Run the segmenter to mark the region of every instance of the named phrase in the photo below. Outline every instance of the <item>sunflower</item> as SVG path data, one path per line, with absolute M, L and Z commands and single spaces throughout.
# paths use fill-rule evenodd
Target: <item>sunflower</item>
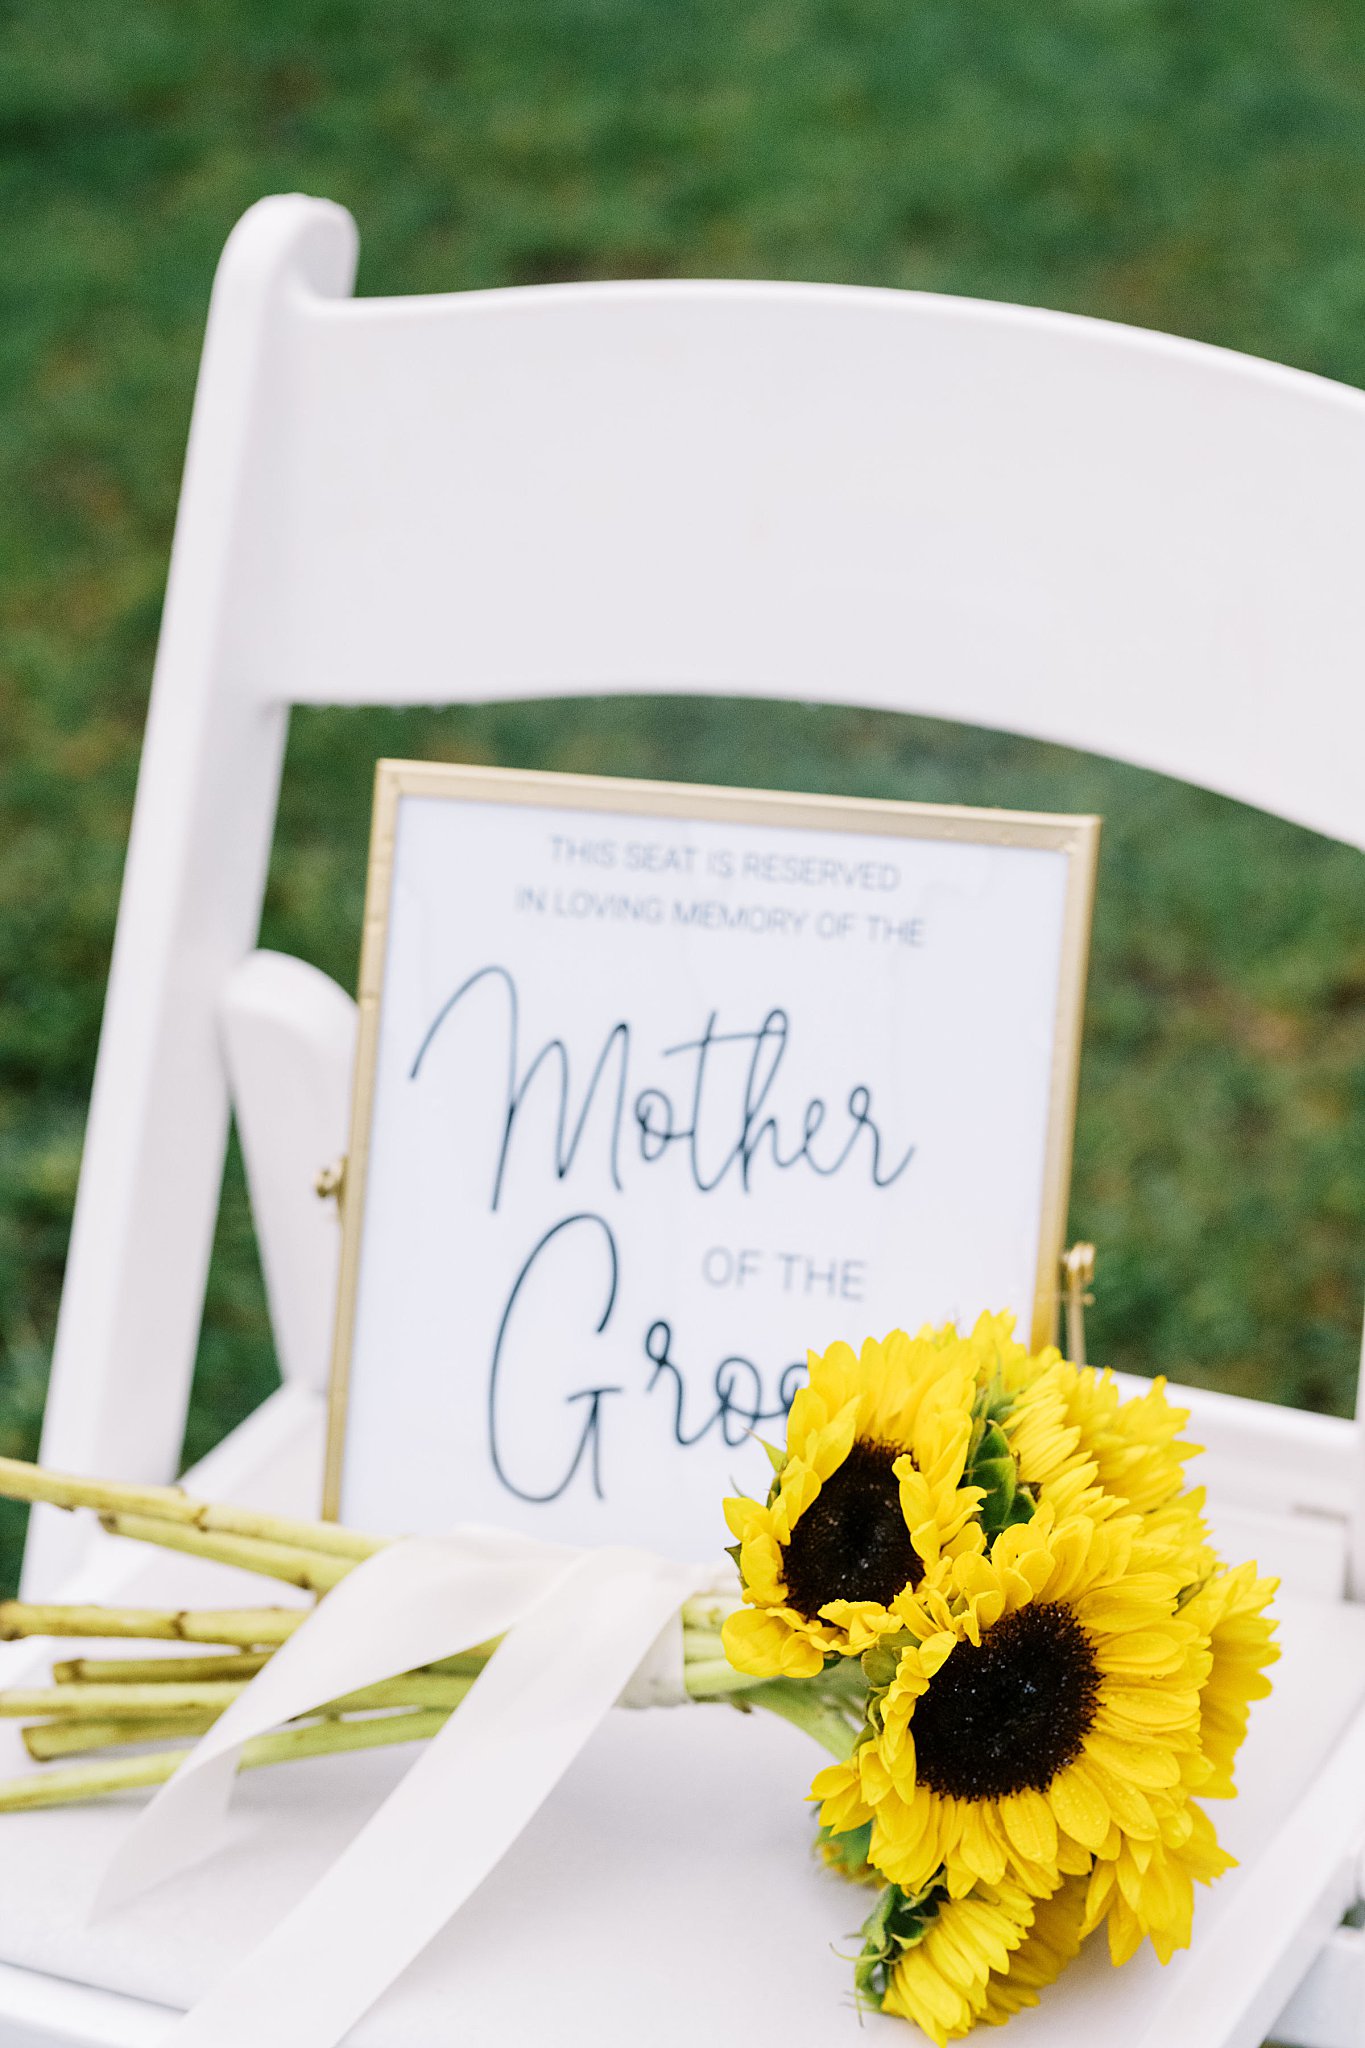
M 978 1387 L 991 1390 L 1008 1401 L 1036 1379 L 1041 1371 L 1061 1359 L 1062 1354 L 1054 1344 L 1032 1354 L 1014 1335 L 1016 1319 L 1011 1311 L 981 1313 L 965 1340 L 976 1358 Z M 956 1337 L 955 1325 L 949 1324 L 939 1333 L 923 1332 L 945 1342 Z
M 1126 1961 L 1148 1936 L 1163 1963 L 1190 1939 L 1195 1882 L 1210 1883 L 1235 1862 L 1218 1844 L 1213 1824 L 1195 1799 L 1162 1792 L 1151 1799 L 1159 1826 L 1156 1840 L 1137 1840 L 1113 1833 L 1098 1855 L 1087 1890 L 1085 1932 L 1106 1921 L 1111 1957 L 1116 1964 Z M 1233 1763 L 1246 1732 L 1251 1702 L 1271 1691 L 1263 1670 L 1280 1655 L 1272 1639 L 1275 1625 L 1265 1612 L 1277 1583 L 1260 1577 L 1251 1563 L 1213 1575 L 1182 1607 L 1184 1618 L 1200 1631 L 1201 1647 L 1207 1650 L 1207 1669 L 1199 1694 L 1200 1738 L 1198 1754 L 1182 1758 L 1182 1780 L 1202 1798 L 1234 1797 Z
M 1011 1956 L 1006 1973 L 993 1973 L 986 1988 L 986 2001 L 980 2016 L 987 2024 L 1002 2024 L 1020 2010 L 1037 2004 L 1040 1991 L 1053 1982 L 1078 1953 L 1083 1936 L 1087 1881 L 1082 1877 L 1066 1878 L 1050 1898 L 1036 1902 L 1030 1929 Z
M 898 1330 L 882 1341 L 868 1340 L 858 1354 L 842 1342 L 810 1360 L 810 1382 L 797 1393 L 789 1413 L 785 1454 L 774 1454 L 776 1476 L 766 1503 L 742 1497 L 725 1501 L 747 1607 L 729 1618 L 722 1632 L 726 1654 L 736 1669 L 758 1676 L 813 1677 L 829 1655 L 855 1656 L 902 1627 L 896 1601 L 941 1573 L 949 1557 L 984 1547 L 975 1515 L 985 1490 L 963 1482 L 972 1437 L 977 1358 L 971 1347 L 948 1332 L 912 1338 Z
M 1276 1624 L 1265 1612 L 1279 1582 L 1258 1577 L 1255 1564 L 1247 1563 L 1212 1576 L 1186 1604 L 1186 1617 L 1208 1635 L 1212 1662 L 1200 1695 L 1200 1742 L 1210 1772 L 1197 1787 L 1201 1797 L 1226 1798 L 1234 1796 L 1233 1762 L 1246 1733 L 1251 1701 L 1268 1695 L 1272 1684 L 1263 1671 L 1281 1655 L 1273 1639 Z
M 1183 1796 L 1184 1761 L 1198 1756 L 1200 1689 L 1211 1669 L 1207 1638 L 1178 1607 L 1183 1582 L 1166 1545 L 1144 1541 L 1140 1517 L 1057 1519 L 1045 1501 L 1030 1521 L 1003 1530 L 988 1557 L 968 1552 L 945 1564 L 946 1578 L 896 1603 L 907 1633 L 887 1686 L 870 1701 L 867 1735 L 849 1760 L 821 1771 L 812 1788 L 825 1826 L 842 1833 L 872 1821 L 869 1859 L 891 1881 L 912 1894 L 941 1879 L 951 1897 L 966 1897 L 976 1885 L 1016 1882 L 1038 1897 L 1050 1895 L 1063 1875 L 1083 1875 L 1101 1849 L 1123 1840 L 1156 1841 L 1161 1829 L 1152 1794 Z
M 1208 1525 L 1204 1517 L 1205 1493 L 1201 1487 L 1184 1491 L 1161 1507 L 1147 1512 L 1142 1517 L 1144 1538 L 1153 1543 L 1166 1545 L 1172 1565 L 1185 1581 L 1187 1595 L 1207 1582 L 1220 1568 L 1220 1561 L 1211 1543 Z
M 1212 1823 L 1194 1800 L 1156 1802 L 1160 1823 L 1157 1839 L 1143 1842 L 1118 1833 L 1094 1863 L 1086 1893 L 1083 1935 L 1106 1921 L 1111 1959 L 1116 1966 L 1130 1959 L 1148 1936 L 1162 1964 L 1191 1941 L 1195 1881 L 1209 1883 L 1233 1866 L 1235 1860 L 1218 1845 Z
M 1157 1379 L 1140 1395 L 1124 1400 L 1110 1372 L 1072 1365 L 1052 1351 L 1025 1362 L 1032 1370 L 1014 1375 L 1016 1386 L 1003 1419 L 1004 1433 L 1019 1466 L 1020 1479 L 1063 1514 L 1085 1505 L 1091 1512 L 1153 1514 L 1164 1513 L 1185 1494 L 1184 1462 L 1200 1449 L 1179 1437 L 1189 1415 L 1166 1400 L 1164 1380 Z
M 1200 1449 L 1181 1437 L 1189 1412 L 1170 1404 L 1160 1377 L 1139 1395 L 1124 1399 L 1111 1373 L 1071 1364 L 1053 1347 L 1031 1355 L 1011 1339 L 1012 1317 L 989 1316 L 980 1318 L 971 1340 L 981 1349 L 978 1406 L 996 1419 L 1016 1464 L 1018 1484 L 1034 1499 L 1049 1501 L 1059 1519 L 1081 1512 L 1102 1518 L 1135 1513 L 1141 1515 L 1144 1537 L 1165 1542 L 1188 1588 L 1198 1587 L 1219 1568 L 1203 1516 L 1204 1490 L 1186 1487 L 1184 1465 Z
M 936 1891 L 921 1899 L 908 1898 L 891 1886 L 864 1929 L 865 1944 L 857 1973 L 863 1997 L 885 2012 L 912 2020 L 940 2046 L 967 2033 L 976 2022 L 1000 2023 L 1020 2008 L 1037 2003 L 1039 1989 L 1057 1976 L 1079 1947 L 1084 1884 L 1071 1878 L 1044 1901 L 1013 1884 L 980 1885 L 961 1900 Z

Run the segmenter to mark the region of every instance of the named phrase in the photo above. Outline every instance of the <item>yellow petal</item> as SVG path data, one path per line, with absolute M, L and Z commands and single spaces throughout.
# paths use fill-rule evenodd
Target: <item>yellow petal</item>
M 960 1848 L 963 1863 L 984 1883 L 997 1883 L 1004 1876 L 1006 1861 L 1004 1844 L 992 1827 L 987 1813 L 978 1802 L 967 1802 Z
M 1095 1851 L 1101 1847 L 1109 1830 L 1110 1815 L 1106 1804 L 1096 1785 L 1073 1765 L 1059 1774 L 1048 1788 L 1047 1796 L 1058 1825 L 1083 1846 Z
M 1019 1855 L 1031 1862 L 1052 1863 L 1057 1853 L 1057 1831 L 1054 1817 L 1045 1797 L 1039 1791 L 1030 1788 L 1003 1798 L 999 1804 L 1000 1814 L 1009 1839 Z
M 1179 1767 L 1170 1752 L 1158 1747 L 1119 1738 L 1096 1729 L 1087 1737 L 1086 1750 L 1110 1771 L 1147 1790 L 1166 1788 L 1176 1785 L 1180 1778 Z

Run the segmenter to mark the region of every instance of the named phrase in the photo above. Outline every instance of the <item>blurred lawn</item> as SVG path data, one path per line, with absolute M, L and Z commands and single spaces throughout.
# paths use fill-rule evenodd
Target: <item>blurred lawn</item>
M 233 219 L 262 192 L 304 188 L 346 202 L 362 224 L 361 291 L 392 292 L 629 275 L 785 276 L 920 287 L 1062 307 L 1182 332 L 1365 384 L 1365 12 L 1348 0 L 1082 0 L 1040 8 L 1034 0 L 779 0 L 389 0 L 173 0 L 7 0 L 0 21 L 0 856 L 0 1451 L 31 1453 L 37 1434 L 191 391 L 213 263 Z M 887 716 L 774 707 L 608 704 L 410 714 L 311 713 L 296 722 L 264 937 L 353 981 L 371 762 L 382 752 L 1104 812 L 1106 832 L 1073 1207 L 1074 1229 L 1102 1247 L 1092 1350 L 1115 1363 L 1326 1409 L 1349 1406 L 1358 1344 L 1365 1209 L 1365 948 L 1360 857 L 1196 791 L 1054 749 Z M 261 1396 L 274 1376 L 249 1221 L 232 1165 L 187 1448 L 196 1454 Z M 17 1518 L 0 1526 L 0 1584 L 16 1561 Z

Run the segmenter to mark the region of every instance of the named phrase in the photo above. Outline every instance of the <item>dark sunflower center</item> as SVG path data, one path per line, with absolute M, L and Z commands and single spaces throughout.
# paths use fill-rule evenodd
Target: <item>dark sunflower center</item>
M 1098 1672 L 1088 1636 L 1067 1607 L 1053 1604 L 1027 1606 L 1009 1614 L 984 1633 L 979 1647 L 959 1641 L 915 1707 L 912 1724 L 919 1780 L 940 1794 L 978 1800 L 1000 1798 L 1029 1788 L 1041 1790 L 1079 1754 L 1096 1711 Z
M 815 1618 L 824 1604 L 835 1600 L 889 1602 L 906 1587 L 917 1585 L 924 1569 L 904 1521 L 893 1465 L 904 1452 L 890 1444 L 857 1440 L 840 1468 L 825 1481 L 815 1502 L 798 1518 L 786 1550 L 784 1567 L 789 1603 L 810 1620 Z

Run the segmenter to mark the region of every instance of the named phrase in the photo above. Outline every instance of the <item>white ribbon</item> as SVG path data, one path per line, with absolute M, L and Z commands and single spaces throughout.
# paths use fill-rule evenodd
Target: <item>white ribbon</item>
M 466 1698 L 368 1823 L 283 1921 L 170 2031 L 176 2048 L 333 2048 L 482 1882 L 539 1808 L 616 1701 L 647 1705 L 683 1700 L 681 1605 L 691 1594 L 714 1586 L 712 1572 L 620 1547 L 581 1553 L 491 1529 L 393 1543 L 347 1575 L 213 1726 L 135 1823 L 104 1876 L 95 1911 L 104 1911 L 198 1860 L 215 1845 L 244 1743 L 336 1697 L 504 1636 Z

